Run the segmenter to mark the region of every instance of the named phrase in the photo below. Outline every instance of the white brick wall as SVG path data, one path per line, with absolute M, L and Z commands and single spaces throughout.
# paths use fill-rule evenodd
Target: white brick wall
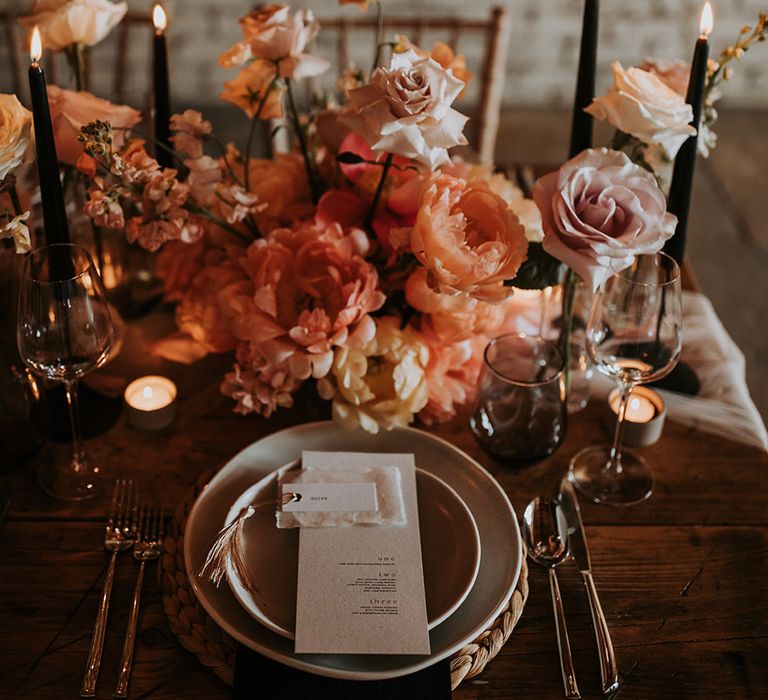
M 521 106 L 561 106 L 570 104 L 574 87 L 582 6 L 581 0 L 516 0 L 505 3 L 513 21 L 505 91 L 505 104 Z M 201 105 L 215 100 L 224 81 L 234 74 L 216 66 L 216 56 L 239 37 L 238 18 L 250 3 L 231 0 L 166 0 L 171 14 L 170 30 L 172 78 L 176 106 Z M 598 91 L 604 90 L 610 82 L 609 62 L 619 60 L 626 65 L 641 61 L 646 55 L 691 59 L 702 0 L 650 0 L 646 2 L 623 0 L 602 0 L 599 58 Z M 746 56 L 726 90 L 725 104 L 729 106 L 768 106 L 768 44 L 763 43 Z M 733 40 L 743 24 L 753 23 L 759 11 L 768 11 L 768 0 L 715 0 L 716 23 L 712 41 L 713 56 Z M 384 0 L 388 15 L 485 16 L 497 0 Z M 129 83 L 134 102 L 139 103 L 148 83 L 148 38 L 137 37 L 133 43 Z M 311 6 L 320 17 L 344 12 L 354 16 L 359 12 L 355 6 L 339 8 L 335 0 L 299 0 L 294 6 Z M 460 46 L 472 70 L 478 71 L 483 47 L 477 40 Z M 94 91 L 108 97 L 110 93 L 111 76 L 103 70 L 95 72 Z M 94 52 L 97 65 L 109 65 L 115 46 L 108 40 Z M 0 4 L 23 12 L 31 4 L 24 0 L 0 0 Z M 367 41 L 361 41 L 359 60 L 366 65 L 372 53 Z M 7 70 L 0 71 L 0 90 L 10 90 L 10 77 Z M 150 7 L 149 0 L 129 0 L 130 8 L 138 10 Z M 0 44 L 0 65 L 6 66 L 4 47 Z M 423 44 L 431 44 L 437 37 L 427 36 Z M 323 42 L 319 43 L 318 52 L 323 51 Z

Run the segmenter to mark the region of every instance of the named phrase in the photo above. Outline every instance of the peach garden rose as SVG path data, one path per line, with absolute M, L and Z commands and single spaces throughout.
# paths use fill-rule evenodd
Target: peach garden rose
M 26 163 L 32 155 L 30 146 L 33 144 L 32 113 L 23 107 L 15 95 L 0 94 L 0 182 L 22 164 Z
M 123 18 L 128 8 L 127 2 L 113 2 L 109 0 L 37 0 L 32 7 L 32 14 L 20 18 L 21 24 L 30 32 L 36 24 L 40 29 L 43 45 L 46 50 L 58 51 L 77 43 L 93 46 L 101 42 Z
M 528 245 L 524 228 L 505 200 L 492 191 L 488 183 L 483 180 L 466 181 L 443 175 L 436 175 L 427 184 L 410 238 L 410 249 L 416 257 L 429 271 L 439 290 L 455 293 L 464 293 L 484 301 L 499 302 L 511 293 L 503 282 L 513 278 L 526 257 Z

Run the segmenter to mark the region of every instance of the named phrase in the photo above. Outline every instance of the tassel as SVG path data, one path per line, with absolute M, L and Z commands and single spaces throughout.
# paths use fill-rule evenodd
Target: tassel
M 218 586 L 227 573 L 227 562 L 231 561 L 236 574 L 247 591 L 255 591 L 255 586 L 245 563 L 241 543 L 242 533 L 245 521 L 256 512 L 256 506 L 250 505 L 243 509 L 235 520 L 220 531 L 210 549 L 205 562 L 198 574 L 201 579 L 212 582 Z M 273 502 L 258 504 L 259 505 L 272 505 Z

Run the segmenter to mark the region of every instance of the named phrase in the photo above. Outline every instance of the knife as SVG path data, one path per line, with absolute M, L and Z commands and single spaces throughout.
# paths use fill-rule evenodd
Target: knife
M 618 689 L 620 680 L 613 647 L 607 624 L 598 596 L 591 572 L 591 565 L 587 539 L 575 490 L 567 476 L 562 479 L 560 490 L 560 504 L 568 526 L 570 552 L 581 574 L 587 592 L 600 661 L 602 692 L 607 695 Z

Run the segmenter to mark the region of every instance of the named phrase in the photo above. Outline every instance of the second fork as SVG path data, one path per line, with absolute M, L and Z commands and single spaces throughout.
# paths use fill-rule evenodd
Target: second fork
M 145 566 L 147 562 L 157 559 L 162 554 L 163 524 L 163 513 L 161 507 L 146 507 L 142 506 L 139 516 L 136 538 L 133 553 L 134 558 L 140 563 L 124 644 L 118 681 L 113 697 L 118 698 L 126 698 L 132 667 L 138 622 L 138 618 Z

